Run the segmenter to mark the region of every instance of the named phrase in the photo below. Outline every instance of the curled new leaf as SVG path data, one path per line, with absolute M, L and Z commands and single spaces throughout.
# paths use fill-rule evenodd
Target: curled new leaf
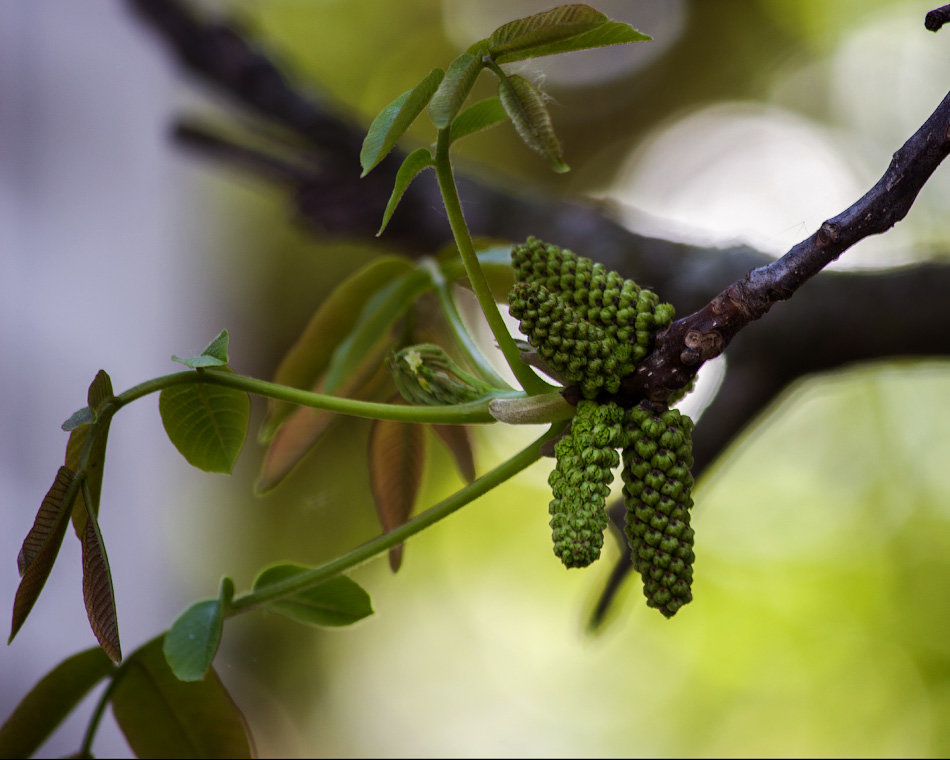
M 114 665 L 100 648 L 94 647 L 67 658 L 41 679 L 20 702 L 0 728 L 0 758 L 23 758 L 32 756 L 36 751 L 91 689 L 114 670 Z
M 144 758 L 249 758 L 255 755 L 245 719 L 213 669 L 200 681 L 185 682 L 177 679 L 165 660 L 162 638 L 156 638 L 129 656 L 112 694 L 111 703 L 115 719 L 135 755 Z
M 408 155 L 404 160 L 397 173 L 392 193 L 385 209 L 381 225 L 375 236 L 380 236 L 388 224 L 400 200 L 411 182 L 421 171 L 434 165 L 434 160 L 428 148 L 419 148 Z
M 425 433 L 422 425 L 386 420 L 379 420 L 374 423 L 369 444 L 370 481 L 377 513 L 383 529 L 388 532 L 405 523 L 411 513 L 420 489 L 425 458 Z M 401 564 L 403 548 L 401 544 L 390 549 L 389 558 L 391 568 L 395 572 Z
M 349 578 L 341 575 L 329 579 L 312 587 L 266 604 L 266 608 L 307 624 L 323 626 L 343 626 L 352 624 L 373 613 L 370 597 L 363 588 Z M 253 586 L 254 591 L 259 591 L 267 587 L 293 578 L 312 569 L 307 567 L 290 563 L 284 563 L 264 569 L 255 580 Z
M 59 551 L 78 490 L 78 486 L 73 471 L 64 466 L 60 468 L 52 485 L 45 497 L 38 512 L 33 526 L 24 541 L 17 560 L 21 579 L 14 602 L 10 637 L 11 641 L 25 621 L 47 580 Z
M 561 6 L 510 22 L 496 29 L 488 39 L 489 53 L 498 64 L 559 53 L 651 39 L 627 24 L 611 21 L 608 17 L 584 3 Z
M 530 147 L 546 158 L 554 170 L 560 173 L 569 171 L 569 167 L 563 161 L 560 144 L 554 132 L 552 123 L 541 93 L 526 79 L 518 74 L 499 78 L 499 97 L 506 112 L 523 141 Z
M 442 80 L 443 74 L 442 69 L 433 69 L 416 87 L 403 93 L 384 108 L 371 124 L 361 149 L 360 162 L 363 169 L 362 176 L 366 176 L 389 152 L 402 135 L 426 106 Z
M 178 679 L 184 681 L 197 681 L 203 678 L 210 667 L 218 648 L 222 632 L 223 622 L 221 603 L 218 599 L 196 602 L 179 616 L 164 637 L 163 652 L 170 668 Z
M 249 401 L 247 393 L 233 388 L 205 383 L 189 383 L 164 389 L 159 396 L 159 407 L 163 425 L 171 441 L 190 464 L 208 472 L 230 473 L 246 437 L 249 413 Z
M 101 647 L 112 660 L 118 663 L 122 659 L 112 578 L 104 543 L 95 516 L 90 514 L 87 518 L 82 540 L 83 596 L 90 625 Z
M 446 128 L 453 120 L 468 96 L 484 64 L 479 57 L 468 53 L 463 53 L 450 64 L 437 90 L 429 103 L 429 114 L 436 127 L 440 129 Z

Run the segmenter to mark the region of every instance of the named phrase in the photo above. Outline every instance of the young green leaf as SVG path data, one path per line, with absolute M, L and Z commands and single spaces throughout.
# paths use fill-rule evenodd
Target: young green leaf
M 385 420 L 376 420 L 373 426 L 369 442 L 370 482 L 377 513 L 383 530 L 388 532 L 405 523 L 412 511 L 421 486 L 426 446 L 424 426 L 416 424 Z M 401 565 L 403 548 L 402 543 L 390 549 L 389 560 L 392 571 L 396 572 Z
M 33 525 L 24 541 L 17 560 L 19 572 L 22 577 L 15 596 L 9 642 L 13 639 L 32 609 L 47 580 L 59 551 L 69 520 L 69 514 L 75 502 L 78 491 L 78 484 L 72 471 L 66 466 L 60 467 L 51 487 L 44 498 Z
M 326 410 L 298 406 L 283 422 L 272 439 L 264 456 L 255 490 L 260 495 L 277 486 L 317 444 L 339 416 Z M 387 333 L 380 340 L 377 345 L 368 351 L 362 363 L 337 390 L 337 396 L 369 401 L 382 401 L 385 397 L 381 393 L 389 377 L 383 359 L 391 349 L 392 341 Z M 323 392 L 322 383 L 312 389 L 316 392 Z
M 652 40 L 650 36 L 642 33 L 625 23 L 610 21 L 587 32 L 565 39 L 551 42 L 504 55 L 497 59 L 497 63 L 506 63 L 520 60 L 601 47 L 620 44 Z
M 360 155 L 360 160 L 363 171 L 361 176 L 366 176 L 390 151 L 401 136 L 426 106 L 436 91 L 445 73 L 439 68 L 432 70 L 416 87 L 403 93 L 383 109 L 372 123 L 364 140 Z
M 299 622 L 322 626 L 343 626 L 352 624 L 373 613 L 370 597 L 362 587 L 347 577 L 335 576 L 314 587 L 266 604 L 266 608 L 285 615 Z M 273 565 L 263 570 L 254 581 L 253 589 L 257 591 L 274 584 L 294 577 L 312 568 L 290 563 Z
M 179 680 L 188 682 L 202 680 L 210 667 L 220 643 L 223 624 L 221 602 L 217 599 L 198 601 L 179 616 L 164 637 L 163 652 L 170 668 Z
M 94 647 L 67 658 L 41 679 L 20 702 L 0 728 L 0 758 L 23 758 L 32 756 L 63 720 L 95 685 L 114 670 L 114 665 L 105 653 L 98 647 Z
M 279 364 L 273 382 L 302 389 L 314 387 L 324 372 L 336 348 L 348 335 L 367 301 L 380 289 L 401 275 L 413 269 L 412 264 L 402 257 L 384 256 L 374 260 L 337 286 L 314 313 L 304 331 Z M 297 407 L 285 402 L 269 401 L 268 418 L 261 430 L 258 440 L 265 442 L 271 439 L 283 420 Z
M 385 209 L 381 225 L 376 234 L 377 238 L 382 234 L 389 222 L 399 202 L 412 180 L 424 169 L 434 166 L 434 160 L 428 148 L 419 148 L 408 155 L 404 160 L 397 173 L 392 193 Z
M 324 393 L 335 393 L 345 379 L 356 370 L 367 353 L 391 327 L 396 320 L 413 304 L 418 296 L 433 286 L 428 271 L 413 269 L 396 278 L 380 289 L 365 303 L 358 319 L 346 339 L 337 346 L 330 361 L 324 383 Z
M 92 629 L 101 647 L 110 658 L 118 663 L 122 659 L 112 578 L 105 547 L 95 515 L 89 514 L 87 518 L 82 541 L 82 557 L 83 595 L 88 618 Z
M 428 108 L 430 117 L 437 128 L 442 129 L 446 128 L 453 120 L 468 96 L 480 72 L 484 65 L 480 58 L 468 53 L 463 53 L 454 60 L 447 68 L 445 75 L 430 102 Z
M 129 657 L 111 697 L 112 713 L 136 757 L 172 758 L 181 757 L 212 757 L 251 758 L 255 754 L 245 719 L 212 668 L 201 681 L 184 682 L 176 678 L 166 662 L 161 637 L 151 641 Z
M 192 368 L 197 368 L 227 366 L 229 360 L 228 355 L 229 339 L 228 330 L 222 330 L 205 348 L 198 357 L 182 358 L 172 354 L 172 360 Z
M 203 383 L 189 383 L 164 389 L 160 394 L 159 405 L 163 425 L 171 441 L 190 464 L 208 472 L 230 473 L 246 437 L 249 414 L 249 399 L 247 393 L 233 388 Z
M 526 79 L 518 74 L 499 78 L 499 96 L 504 109 L 524 142 L 547 159 L 554 170 L 560 173 L 569 171 L 569 167 L 563 162 L 560 144 L 554 132 L 552 123 L 541 93 Z
M 467 426 L 461 425 L 448 425 L 434 424 L 430 427 L 444 443 L 453 457 L 460 474 L 468 484 L 476 478 L 476 471 L 470 432 Z
M 496 29 L 489 38 L 489 53 L 496 63 L 504 63 L 570 51 L 651 39 L 626 24 L 611 21 L 608 17 L 587 5 L 573 4 L 558 7 L 510 22 Z
M 492 127 L 504 120 L 507 116 L 503 106 L 497 96 L 491 96 L 475 103 L 459 114 L 452 123 L 450 129 L 450 141 L 454 142 L 469 135 Z

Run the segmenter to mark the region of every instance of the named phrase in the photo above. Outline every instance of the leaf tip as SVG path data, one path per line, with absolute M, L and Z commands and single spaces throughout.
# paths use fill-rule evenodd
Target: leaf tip
M 404 544 L 399 544 L 389 549 L 388 560 L 392 573 L 397 573 L 401 566 L 403 556 Z

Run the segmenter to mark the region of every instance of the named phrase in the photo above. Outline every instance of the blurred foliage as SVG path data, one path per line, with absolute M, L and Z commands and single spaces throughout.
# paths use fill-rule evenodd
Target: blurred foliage
M 262 754 L 377 755 L 945 755 L 950 753 L 950 599 L 950 495 L 949 370 L 937 363 L 868 367 L 808 381 L 787 394 L 700 482 L 696 495 L 696 602 L 670 622 L 643 606 L 635 580 L 628 582 L 604 633 L 592 638 L 582 625 L 616 554 L 609 539 L 603 560 L 586 572 L 566 572 L 551 554 L 544 465 L 408 543 L 402 570 L 394 577 L 381 559 L 354 575 L 372 593 L 377 614 L 349 631 L 320 633 L 264 613 L 229 622 L 218 663 L 248 714 Z M 831 58 L 855 28 L 878 11 L 905 14 L 921 25 L 928 4 L 904 2 L 695 0 L 668 5 L 683 15 L 680 35 L 657 57 L 618 76 L 574 87 L 551 76 L 544 84 L 572 174 L 556 176 L 507 129 L 466 140 L 459 155 L 475 172 L 570 195 L 609 186 L 629 152 L 648 135 L 688 111 L 723 101 L 777 102 L 805 116 L 848 130 L 853 144 L 875 139 L 834 109 Z M 193 537 L 176 550 L 248 585 L 258 567 L 277 560 L 315 564 L 378 533 L 366 472 L 367 421 L 343 420 L 291 478 L 263 500 L 250 497 L 259 453 L 245 451 L 231 480 L 201 492 Z M 237 0 L 229 4 L 284 63 L 364 121 L 435 65 L 445 66 L 459 50 L 447 31 L 463 0 Z M 274 192 L 247 191 L 224 172 L 209 184 L 228 246 L 214 266 L 239 270 L 221 300 L 233 314 L 234 360 L 239 369 L 267 377 L 332 284 L 385 248 L 334 240 L 315 241 L 289 223 L 284 199 Z M 434 442 L 420 504 L 429 505 L 461 485 L 447 452 Z M 480 472 L 529 439 L 527 431 L 491 428 L 476 433 Z M 551 5 L 507 2 L 508 17 Z M 425 142 L 432 137 L 422 119 L 409 137 Z M 927 233 L 946 246 L 946 219 Z M 646 32 L 631 1 L 625 18 Z

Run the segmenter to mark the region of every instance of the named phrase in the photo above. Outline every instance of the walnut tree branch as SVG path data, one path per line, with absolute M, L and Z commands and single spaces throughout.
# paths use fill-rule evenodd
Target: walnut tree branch
M 665 331 L 657 336 L 655 349 L 624 382 L 620 395 L 627 404 L 640 398 L 664 401 L 689 382 L 703 363 L 721 354 L 739 331 L 768 312 L 775 303 L 789 299 L 803 284 L 856 243 L 869 235 L 883 233 L 905 217 L 923 186 L 950 151 L 950 96 L 949 92 L 931 115 L 917 131 L 895 154 L 883 176 L 864 196 L 843 212 L 824 222 L 818 230 L 774 262 L 757 268 L 727 287 L 701 309 L 675 322 Z

